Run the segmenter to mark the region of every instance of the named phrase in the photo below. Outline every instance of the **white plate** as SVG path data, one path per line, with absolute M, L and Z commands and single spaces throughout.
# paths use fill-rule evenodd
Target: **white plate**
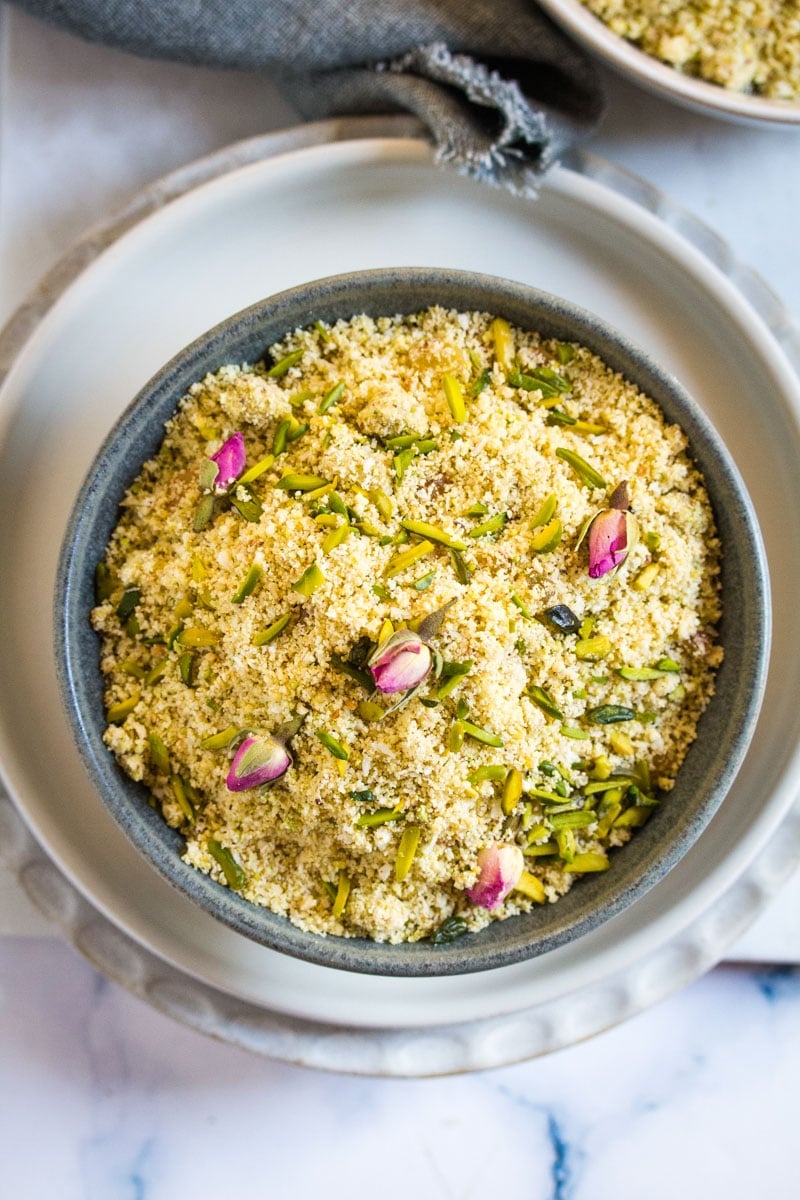
M 705 80 L 685 74 L 651 56 L 613 32 L 579 0 L 538 0 L 548 15 L 576 40 L 618 72 L 656 95 L 708 116 L 716 116 L 743 123 L 788 126 L 800 125 L 800 102 L 769 99 L 762 96 L 729 90 Z
M 481 1065 L 537 1052 L 618 1021 L 688 980 L 722 954 L 798 854 L 797 838 L 787 830 L 744 887 L 731 890 L 790 810 L 796 785 L 800 716 L 795 700 L 800 682 L 800 542 L 791 529 L 800 498 L 800 391 L 791 367 L 768 326 L 727 277 L 740 271 L 718 240 L 695 224 L 691 231 L 726 268 L 722 271 L 678 232 L 690 219 L 644 186 L 629 185 L 670 223 L 585 174 L 555 170 L 536 203 L 524 202 L 434 169 L 428 146 L 417 139 L 377 137 L 315 145 L 341 133 L 341 124 L 329 123 L 301 133 L 307 147 L 225 173 L 136 224 L 86 268 L 35 328 L 0 392 L 0 418 L 6 429 L 0 453 L 0 606 L 6 650 L 0 661 L 0 752 L 8 785 L 26 819 L 59 869 L 124 938 L 113 943 L 128 965 L 116 973 L 145 994 L 151 955 L 136 956 L 134 942 L 161 958 L 185 984 L 184 1018 L 198 1022 L 221 1000 L 189 983 L 192 977 L 238 998 L 236 1012 L 248 1015 L 230 1036 L 242 1041 L 258 1013 L 274 1027 L 276 1012 L 349 1026 L 420 1028 L 550 1006 L 558 1016 L 511 1040 L 485 1053 Z M 775 646 L 763 714 L 746 764 L 718 816 L 678 867 L 634 907 L 590 935 L 537 960 L 477 976 L 418 980 L 357 977 L 294 961 L 245 940 L 199 911 L 158 877 L 127 843 L 88 784 L 69 736 L 56 689 L 50 631 L 50 591 L 64 521 L 83 473 L 113 420 L 149 375 L 183 344 L 216 321 L 261 296 L 305 279 L 359 266 L 445 264 L 507 275 L 566 296 L 620 326 L 683 380 L 714 420 L 743 472 L 762 522 L 774 585 Z M 232 150 L 227 164 L 273 153 L 286 139 L 274 138 Z M 774 327 L 781 311 L 748 275 L 747 283 Z M 462 1069 L 475 1061 L 460 1039 L 445 1068 Z M 625 183 L 621 174 L 587 159 L 583 169 Z M 150 193 L 150 208 L 176 187 L 173 181 Z M 41 298 L 15 326 L 40 316 Z M 624 972 L 625 987 L 604 987 Z M 105 234 L 84 250 L 91 259 Z M 61 273 L 75 271 L 75 255 Z

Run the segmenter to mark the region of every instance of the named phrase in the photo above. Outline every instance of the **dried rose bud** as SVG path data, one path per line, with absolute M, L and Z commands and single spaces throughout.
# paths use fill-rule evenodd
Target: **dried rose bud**
M 284 775 L 292 764 L 292 758 L 284 742 L 270 735 L 264 736 L 251 735 L 246 738 L 238 748 L 232 760 L 226 780 L 226 787 L 233 792 L 240 792 L 256 788 L 275 781 Z
M 227 439 L 216 453 L 210 456 L 210 461 L 218 466 L 218 470 L 212 489 L 219 495 L 224 494 L 230 487 L 244 472 L 246 464 L 246 452 L 244 440 L 242 433 L 237 431 L 231 437 Z
M 497 844 L 480 850 L 477 859 L 479 874 L 476 884 L 465 892 L 471 902 L 488 910 L 499 907 L 519 881 L 524 867 L 524 859 L 522 851 L 518 846 L 510 844 Z
M 638 523 L 629 510 L 629 503 L 627 482 L 623 482 L 615 489 L 609 500 L 609 507 L 598 512 L 591 520 L 588 525 L 589 577 L 597 579 L 613 571 L 622 565 L 638 540 Z
M 408 629 L 401 629 L 392 635 L 376 649 L 367 661 L 367 665 L 371 672 L 377 689 L 383 693 L 393 693 L 405 691 L 417 687 L 431 671 L 433 660 L 431 649 L 417 634 Z

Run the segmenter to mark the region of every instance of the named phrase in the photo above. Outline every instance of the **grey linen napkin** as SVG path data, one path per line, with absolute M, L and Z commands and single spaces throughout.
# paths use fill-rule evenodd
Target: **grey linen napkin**
M 270 70 L 304 117 L 412 111 L 427 125 L 435 142 L 438 160 L 480 180 L 532 195 L 543 173 L 568 147 L 589 135 L 602 115 L 603 99 L 594 70 L 579 50 L 528 0 L 13 0 L 19 7 L 80 36 L 141 55 L 205 65 Z

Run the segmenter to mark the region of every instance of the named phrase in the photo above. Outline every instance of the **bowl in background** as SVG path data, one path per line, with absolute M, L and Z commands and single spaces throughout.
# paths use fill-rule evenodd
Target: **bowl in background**
M 63 698 L 80 755 L 106 807 L 137 848 L 163 876 L 219 920 L 262 944 L 312 962 L 352 971 L 396 976 L 454 974 L 503 966 L 542 953 L 581 935 L 624 909 L 658 881 L 700 836 L 735 778 L 754 728 L 765 679 L 770 637 L 769 588 L 765 557 L 753 509 L 735 465 L 705 416 L 679 383 L 602 320 L 562 299 L 512 281 L 466 272 L 420 268 L 369 270 L 311 282 L 255 304 L 216 326 L 179 353 L 145 386 L 113 428 L 96 457 L 74 505 L 62 549 L 55 592 L 55 650 Z M 163 440 L 164 425 L 191 384 L 227 363 L 260 360 L 268 346 L 293 328 L 365 313 L 374 316 L 414 312 L 434 304 L 462 310 L 486 311 L 549 337 L 582 343 L 640 387 L 688 437 L 692 457 L 705 478 L 723 547 L 721 643 L 726 656 L 717 676 L 716 690 L 668 799 L 622 851 L 614 854 L 610 871 L 580 880 L 559 902 L 498 922 L 446 946 L 424 942 L 396 945 L 305 932 L 269 910 L 253 904 L 180 860 L 182 839 L 147 802 L 147 790 L 124 773 L 102 740 L 106 722 L 99 658 L 100 642 L 88 620 L 94 601 L 94 568 L 104 555 L 124 492 Z

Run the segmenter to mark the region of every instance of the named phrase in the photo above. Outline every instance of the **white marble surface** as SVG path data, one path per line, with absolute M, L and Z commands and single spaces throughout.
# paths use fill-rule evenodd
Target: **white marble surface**
M 0 1196 L 68 1200 L 158 1200 L 211 1195 L 366 1197 L 378 1189 L 387 1200 L 410 1194 L 469 1200 L 490 1188 L 514 1197 L 576 1200 L 690 1198 L 797 1197 L 793 1158 L 794 1110 L 800 1064 L 800 973 L 790 967 L 725 967 L 626 1026 L 544 1060 L 479 1076 L 423 1083 L 355 1080 L 270 1064 L 182 1029 L 106 982 L 50 932 L 8 876 L 0 872 Z M 267 79 L 139 61 L 78 42 L 3 8 L 0 127 L 0 320 L 8 314 L 75 235 L 165 171 L 236 139 L 293 123 L 294 115 Z M 610 112 L 594 149 L 650 179 L 717 228 L 800 316 L 800 277 L 796 222 L 800 204 L 800 135 L 726 125 L 667 106 L 609 77 Z M 734 951 L 741 958 L 800 962 L 799 877 Z

